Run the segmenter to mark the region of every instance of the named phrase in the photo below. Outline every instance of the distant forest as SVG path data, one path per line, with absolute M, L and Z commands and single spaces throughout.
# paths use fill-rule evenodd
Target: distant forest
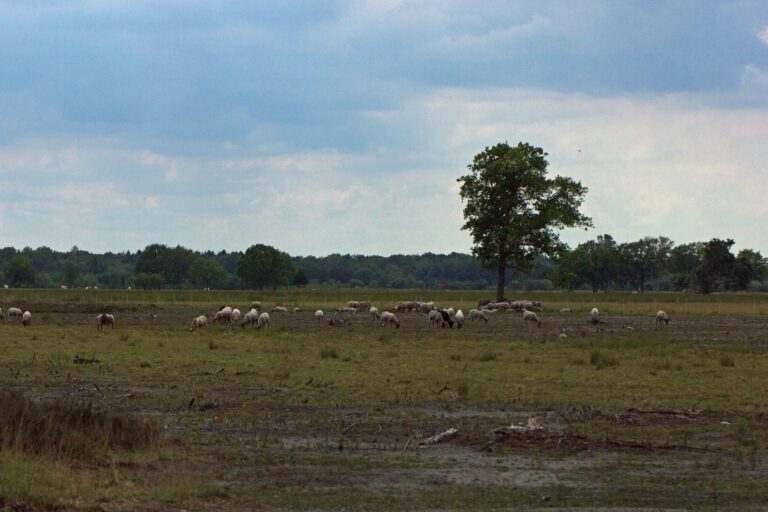
M 181 247 L 152 244 L 140 251 L 96 254 L 73 247 L 65 253 L 45 247 L 16 249 L 12 247 L 0 248 L 0 283 L 9 287 L 70 288 L 120 288 L 233 289 L 294 286 L 358 288 L 428 289 L 492 289 L 495 285 L 496 271 L 484 269 L 472 255 L 462 253 L 378 256 L 332 254 L 324 257 L 290 255 L 265 245 L 254 245 L 244 252 L 200 252 Z M 540 257 L 532 272 L 524 274 L 512 270 L 507 273 L 507 290 L 542 290 L 557 289 L 602 291 L 607 290 L 685 290 L 705 293 L 730 290 L 768 291 L 768 261 L 759 252 L 746 249 L 734 255 L 731 250 L 734 241 L 717 239 L 679 245 L 664 237 L 647 237 L 637 241 L 619 244 L 609 235 L 603 235 L 573 248 L 567 248 L 556 258 Z

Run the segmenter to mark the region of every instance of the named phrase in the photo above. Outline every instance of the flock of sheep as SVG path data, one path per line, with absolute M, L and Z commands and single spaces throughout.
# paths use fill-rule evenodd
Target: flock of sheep
M 438 308 L 435 302 L 401 301 L 392 308 L 394 312 L 386 311 L 381 312 L 369 302 L 355 301 L 350 300 L 343 307 L 338 309 L 337 313 L 355 314 L 364 312 L 381 326 L 399 328 L 401 324 L 395 312 L 399 313 L 414 312 L 426 314 L 430 325 L 436 327 L 463 328 L 466 319 L 488 323 L 491 315 L 498 312 L 513 311 L 521 313 L 523 321 L 541 327 L 542 323 L 536 312 L 543 310 L 539 301 L 506 301 L 495 302 L 487 300 L 479 300 L 477 309 L 471 309 L 465 316 L 462 310 L 451 307 L 445 308 Z M 244 327 L 249 326 L 256 329 L 268 328 L 270 324 L 270 314 L 262 309 L 262 302 L 254 301 L 244 315 L 239 309 L 228 306 L 223 306 L 211 316 L 199 315 L 191 321 L 190 332 L 205 327 L 210 323 Z M 7 311 L 8 318 L 19 318 L 24 327 L 31 325 L 32 313 L 11 306 Z M 349 322 L 343 318 L 327 317 L 323 309 L 317 309 L 313 316 L 315 320 L 333 325 L 342 325 Z M 114 328 L 115 318 L 112 314 L 102 313 L 96 316 L 96 327 L 100 332 L 106 325 Z M 655 317 L 656 324 L 669 324 L 670 318 L 665 311 L 659 310 Z M 290 309 L 283 306 L 276 306 L 271 309 L 272 313 L 302 312 L 301 308 L 297 306 Z M 598 308 L 592 308 L 588 322 L 594 324 L 601 324 Z M 6 316 L 0 307 L 0 321 Z M 567 307 L 560 312 L 572 312 Z
M 7 315 L 9 318 L 19 318 L 23 326 L 28 327 L 31 323 L 32 315 L 30 311 L 22 311 L 21 309 L 14 307 L 10 307 L 7 311 Z M 1 307 L 0 310 L 0 320 L 4 319 L 5 315 Z

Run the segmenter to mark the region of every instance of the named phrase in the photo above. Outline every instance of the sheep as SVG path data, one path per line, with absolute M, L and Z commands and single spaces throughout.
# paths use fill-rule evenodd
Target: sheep
M 250 305 L 250 309 L 262 310 L 262 303 L 259 301 L 253 301 Z
M 245 314 L 241 323 L 240 322 L 240 327 L 243 328 L 247 325 L 254 327 L 258 323 L 259 312 L 257 308 L 252 308 L 249 312 Z
M 496 302 L 488 304 L 487 306 L 489 309 L 493 309 L 505 311 L 509 309 L 510 309 L 511 306 L 509 302 L 504 301 L 502 302 Z
M 378 320 L 380 317 L 380 313 L 377 307 L 371 306 L 369 310 L 369 315 L 371 319 Z
M 489 319 L 485 311 L 480 310 L 476 309 L 471 309 L 468 314 L 470 320 L 477 321 L 482 320 L 486 323 L 488 323 Z
M 457 324 L 457 328 L 462 328 L 465 318 L 463 313 L 461 309 L 460 309 L 456 311 L 455 318 Z
M 115 324 L 115 319 L 113 315 L 105 313 L 102 313 L 96 316 L 96 326 L 98 331 L 102 331 L 104 325 L 111 325 L 113 329 Z
M 438 311 L 441 314 L 443 322 L 442 326 L 444 327 L 446 323 L 450 329 L 451 327 L 452 329 L 454 322 L 454 318 L 450 313 L 448 309 L 442 309 Z
M 571 313 L 573 310 L 570 308 L 563 308 L 559 310 L 561 311 L 559 312 L 564 313 Z
M 395 310 L 399 312 L 406 312 L 415 311 L 419 309 L 419 303 L 415 301 L 401 301 L 395 306 Z
M 233 309 L 229 306 L 222 306 L 217 313 L 213 315 L 212 322 L 215 323 L 229 323 L 231 320 Z
M 594 324 L 598 324 L 599 322 L 599 310 L 595 307 L 591 309 L 590 316 L 590 323 Z
M 663 310 L 659 310 L 656 314 L 655 321 L 657 325 L 663 322 L 667 325 L 669 324 L 670 318 L 668 314 L 664 311 Z
M 437 309 L 436 305 L 434 301 L 429 301 L 431 302 L 420 302 L 419 305 L 419 310 L 424 313 L 428 313 L 429 312 Z
M 358 311 L 358 309 L 354 307 L 350 306 L 346 306 L 339 309 L 339 312 L 343 313 L 356 314 Z
M 530 322 L 534 323 L 538 326 L 536 327 L 541 327 L 542 324 L 535 312 L 529 311 L 525 309 L 522 312 L 522 316 L 524 321 L 526 322 Z
M 400 322 L 394 313 L 387 311 L 383 311 L 380 316 L 380 326 L 391 325 L 395 328 L 400 328 Z
M 293 313 L 298 313 L 303 311 L 301 307 L 297 306 L 295 306 L 292 310 Z
M 268 313 L 264 312 L 259 315 L 256 326 L 256 329 L 266 328 L 270 326 L 270 317 Z
M 199 328 L 203 328 L 206 327 L 208 321 L 206 316 L 204 315 L 200 315 L 192 320 L 190 331 L 191 332 Z
M 285 307 L 281 306 L 276 306 L 272 308 L 271 312 L 276 313 L 287 313 L 288 311 L 289 310 Z
M 314 315 L 313 315 L 315 320 L 321 321 L 324 320 L 325 314 L 324 316 L 324 311 L 321 309 L 319 309 L 315 311 Z
M 26 327 L 30 325 L 32 316 L 29 310 L 23 312 L 21 321 L 22 325 Z
M 230 317 L 230 321 L 236 324 L 237 323 L 239 322 L 243 315 L 239 309 L 235 308 L 236 309 L 233 309 Z
M 434 310 L 429 312 L 428 317 L 430 325 L 438 327 L 443 327 L 444 323 L 443 317 L 440 311 Z
M 10 307 L 7 311 L 7 316 L 8 314 L 9 319 L 13 317 L 21 317 L 22 315 L 22 310 L 18 308 L 14 307 Z

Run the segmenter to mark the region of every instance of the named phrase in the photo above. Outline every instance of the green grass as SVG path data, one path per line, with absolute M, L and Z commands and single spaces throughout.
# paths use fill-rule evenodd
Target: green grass
M 768 383 L 763 377 L 768 360 L 768 328 L 755 312 L 768 313 L 763 296 L 740 294 L 702 297 L 677 294 L 508 294 L 545 301 L 541 329 L 525 326 L 517 314 L 495 314 L 487 325 L 468 323 L 464 329 L 432 329 L 422 315 L 402 314 L 400 330 L 381 328 L 361 315 L 342 328 L 315 323 L 310 316 L 316 306 L 331 312 L 349 297 L 385 305 L 407 298 L 432 298 L 468 309 L 489 292 L 441 292 L 374 290 L 310 290 L 270 293 L 238 292 L 149 292 L 53 290 L 3 290 L 0 297 L 3 308 L 23 298 L 47 319 L 27 329 L 6 320 L 0 327 L 0 389 L 19 392 L 38 405 L 65 404 L 64 410 L 105 412 L 96 431 L 111 432 L 107 418 L 123 418 L 141 432 L 142 425 L 154 425 L 149 442 L 133 446 L 102 444 L 89 455 L 59 457 L 53 447 L 21 458 L 19 444 L 7 440 L 0 452 L 0 502 L 6 507 L 86 509 L 104 502 L 106 508 L 211 508 L 336 509 L 353 505 L 374 510 L 451 506 L 461 508 L 616 506 L 629 502 L 648 507 L 675 507 L 681 494 L 703 507 L 735 508 L 765 495 L 748 483 L 767 476 L 764 415 L 768 410 Z M 703 452 L 569 452 L 567 448 L 485 446 L 500 426 L 524 422 L 533 416 L 549 427 L 595 438 L 700 448 Z M 305 306 L 305 314 L 272 314 L 272 327 L 261 331 L 215 326 L 189 333 L 189 319 L 228 303 L 240 306 L 257 299 Z M 628 409 L 704 409 L 703 418 L 691 420 L 625 414 Z M 457 426 L 461 436 L 444 446 L 416 449 L 419 440 Z M 92 320 L 93 311 L 115 305 L 118 326 L 98 333 Z M 538 487 L 517 481 L 517 474 L 554 474 Z M 605 323 L 596 328 L 586 323 L 587 312 L 596 304 Z M 673 315 L 669 326 L 655 326 L 652 315 L 661 308 Z M 712 502 L 707 481 L 718 478 L 725 482 Z M 15 434 L 31 439 L 35 429 L 20 429 Z M 471 478 L 452 473 L 454 467 L 470 472 Z M 7 425 L 0 430 L 4 440 L 12 430 Z M 45 409 L 42 417 L 64 418 Z M 74 365 L 74 356 L 93 362 Z M 559 313 L 560 307 L 571 307 L 574 313 Z

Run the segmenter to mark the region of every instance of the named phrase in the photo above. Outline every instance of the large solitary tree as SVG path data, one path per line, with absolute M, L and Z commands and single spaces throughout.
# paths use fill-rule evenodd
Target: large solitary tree
M 266 287 L 275 288 L 279 285 L 288 284 L 295 273 L 292 261 L 289 255 L 270 246 L 262 244 L 256 244 L 247 249 L 238 263 L 237 268 L 237 275 L 248 287 L 262 289 Z
M 536 257 L 540 255 L 556 256 L 564 247 L 557 230 L 568 227 L 591 227 L 591 219 L 578 211 L 588 190 L 578 182 L 563 176 L 547 177 L 547 155 L 542 149 L 523 142 L 513 147 L 505 143 L 500 143 L 479 153 L 468 167 L 470 174 L 460 177 L 460 195 L 465 204 L 464 211 L 465 223 L 462 228 L 469 231 L 473 239 L 472 253 L 484 267 L 497 270 L 496 299 L 501 300 L 504 296 L 506 270 L 510 268 L 525 272 L 530 270 Z

